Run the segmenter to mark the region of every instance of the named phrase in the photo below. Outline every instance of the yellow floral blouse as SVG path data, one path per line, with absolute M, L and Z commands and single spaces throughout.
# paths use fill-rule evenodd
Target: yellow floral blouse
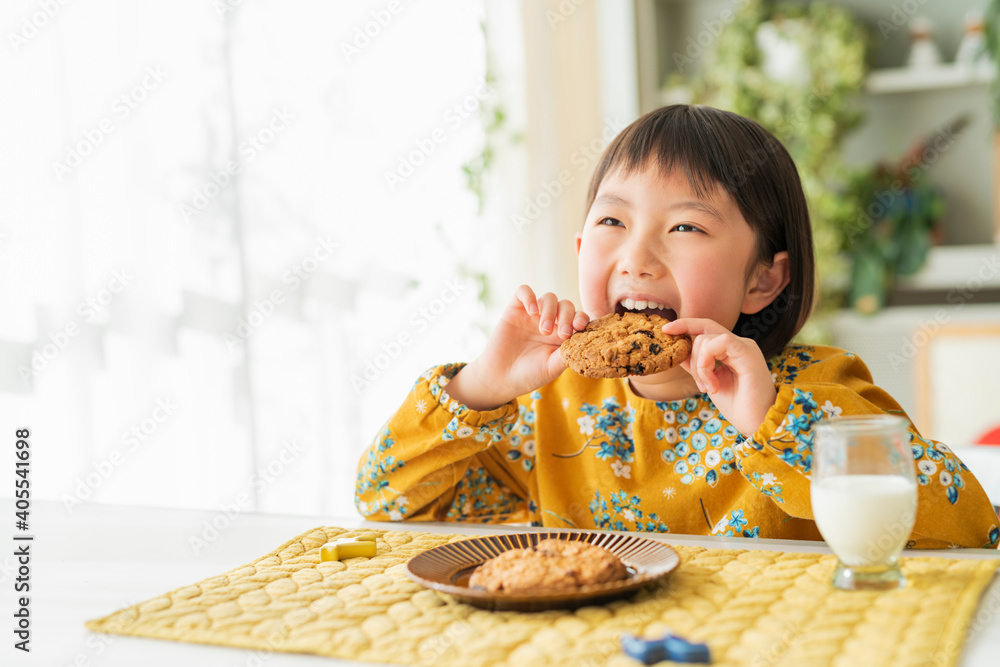
M 903 411 L 885 391 L 874 385 L 868 368 L 854 355 L 835 348 L 792 345 L 768 362 L 779 393 L 758 433 L 741 435 L 704 394 L 677 401 L 657 402 L 636 396 L 623 379 L 593 380 L 568 371 L 547 386 L 491 411 L 473 411 L 447 396 L 447 382 L 463 367 L 455 363 L 433 368 L 420 377 L 400 409 L 390 419 L 360 461 L 354 502 L 362 515 L 375 520 L 447 520 L 493 522 L 527 521 L 542 526 L 822 540 L 811 515 L 809 478 L 812 456 L 812 424 L 829 416 Z M 917 519 L 907 548 L 996 547 L 1000 537 L 997 516 L 978 481 L 948 447 L 910 432 L 919 495 Z

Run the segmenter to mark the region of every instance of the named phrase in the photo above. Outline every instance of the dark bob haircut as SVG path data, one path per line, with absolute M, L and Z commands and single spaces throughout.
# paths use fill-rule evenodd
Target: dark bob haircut
M 626 176 L 645 169 L 652 160 L 663 174 L 681 168 L 698 197 L 723 189 L 733 200 L 757 237 L 755 260 L 748 268 L 748 273 L 760 263 L 770 267 L 777 252 L 788 251 L 791 282 L 770 304 L 756 314 L 741 314 L 733 330 L 735 334 L 755 340 L 767 358 L 779 354 L 806 322 L 814 304 L 815 264 L 811 227 L 807 205 L 796 166 L 787 151 L 777 139 L 757 123 L 734 113 L 704 106 L 670 105 L 645 114 L 622 131 L 604 151 L 590 182 L 586 210 L 590 210 L 602 182 L 609 173 L 620 172 Z

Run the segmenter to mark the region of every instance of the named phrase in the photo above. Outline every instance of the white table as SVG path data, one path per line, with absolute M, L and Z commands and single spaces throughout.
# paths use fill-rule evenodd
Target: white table
M 237 514 L 226 522 L 224 513 L 94 505 L 78 506 L 70 515 L 60 503 L 33 503 L 31 510 L 31 603 L 31 654 L 13 649 L 14 588 L 17 564 L 14 559 L 14 501 L 2 499 L 0 515 L 11 519 L 0 553 L 0 608 L 1 664 L 46 667 L 142 667 L 204 665 L 287 667 L 372 664 L 293 654 L 257 654 L 248 650 L 92 633 L 83 628 L 84 622 L 246 563 L 308 529 L 323 525 L 484 534 L 497 531 L 497 527 L 463 524 L 396 523 L 390 524 L 364 522 L 358 518 Z M 996 579 L 985 594 L 960 663 L 965 666 L 995 666 L 1000 647 L 1000 587 Z M 669 543 L 720 548 L 739 548 L 830 553 L 820 542 L 662 535 Z M 196 555 L 189 541 L 214 520 L 225 529 Z M 997 558 L 997 552 L 984 549 L 914 553 L 955 558 Z

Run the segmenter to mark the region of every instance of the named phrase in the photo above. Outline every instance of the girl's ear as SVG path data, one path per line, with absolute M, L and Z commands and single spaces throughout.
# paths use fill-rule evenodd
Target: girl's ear
M 788 251 L 782 251 L 775 254 L 771 266 L 759 269 L 757 275 L 749 284 L 744 299 L 741 312 L 745 314 L 753 314 L 762 310 L 773 301 L 790 282 L 790 273 Z
M 582 239 L 582 232 L 577 232 L 575 236 L 576 248 L 576 252 L 579 257 Z

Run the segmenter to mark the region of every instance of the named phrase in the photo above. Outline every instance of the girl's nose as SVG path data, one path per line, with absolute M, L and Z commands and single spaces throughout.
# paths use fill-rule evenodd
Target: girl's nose
M 621 274 L 645 278 L 660 278 L 665 270 L 660 246 L 653 240 L 643 237 L 633 237 L 623 250 L 619 268 Z

